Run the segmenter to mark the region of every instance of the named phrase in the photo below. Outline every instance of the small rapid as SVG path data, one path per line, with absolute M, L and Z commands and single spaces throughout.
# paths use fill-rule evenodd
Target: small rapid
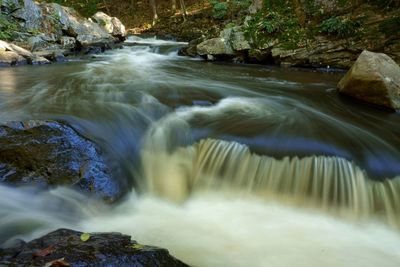
M 0 244 L 9 245 L 17 238 L 32 239 L 57 228 L 64 227 L 85 231 L 117 231 L 130 234 L 141 243 L 165 247 L 175 256 L 193 266 L 217 267 L 222 266 L 374 266 L 397 267 L 400 263 L 398 249 L 400 245 L 400 115 L 373 109 L 338 96 L 334 88 L 342 74 L 270 67 L 214 63 L 178 56 L 178 49 L 186 43 L 130 37 L 123 48 L 70 63 L 51 66 L 0 69 L 0 122 L 31 119 L 53 119 L 65 121 L 83 135 L 98 143 L 112 169 L 114 178 L 124 181 L 131 192 L 117 203 L 109 205 L 68 188 L 60 187 L 49 190 L 0 186 Z

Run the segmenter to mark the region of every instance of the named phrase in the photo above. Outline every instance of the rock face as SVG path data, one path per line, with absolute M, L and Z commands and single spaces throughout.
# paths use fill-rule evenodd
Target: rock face
M 293 66 L 299 66 L 316 67 L 331 66 L 341 68 L 350 68 L 357 57 L 356 51 L 362 52 L 362 50 L 355 49 L 351 51 L 346 47 L 346 40 L 340 40 L 334 41 L 322 36 L 316 36 L 313 42 L 310 43 L 308 47 L 302 47 L 294 49 L 287 49 L 277 44 L 273 45 L 269 51 L 275 63 L 282 65 Z
M 375 53 L 367 51 L 363 51 L 347 74 L 342 78 L 338 84 L 338 88 L 339 92 L 364 101 L 377 105 L 386 107 L 392 109 L 400 109 L 400 67 L 388 56 L 382 53 Z
M 32 0 L 16 1 L 18 0 L 8 0 L 6 1 L 0 1 L 1 7 L 0 11 L 13 25 L 17 25 L 18 30 L 14 32 L 13 43 L 20 48 L 25 48 L 27 51 L 22 54 L 9 48 L 12 44 L 8 44 L 7 51 L 11 51 L 16 53 L 25 59 L 18 58 L 13 54 L 9 53 L 0 55 L 0 65 L 5 66 L 27 64 L 43 64 L 68 55 L 79 53 L 96 53 L 117 47 L 117 43 L 123 41 L 125 37 L 125 27 L 117 18 L 109 16 L 103 13 L 97 16 L 98 20 L 87 19 L 81 16 L 73 9 L 56 4 L 43 2 L 39 3 Z M 44 55 L 46 59 L 36 57 L 39 55 Z M 34 55 L 27 55 L 31 52 L 38 52 Z M 54 54 L 60 55 L 54 58 Z
M 25 28 L 31 30 L 37 30 L 40 28 L 41 24 L 42 12 L 40 7 L 32 0 L 24 0 L 24 6 L 22 9 L 23 15 L 25 19 Z
M 26 185 L 33 185 L 46 188 L 50 186 L 61 185 L 71 185 L 85 192 L 91 193 L 108 201 L 112 201 L 120 197 L 122 193 L 121 186 L 112 178 L 111 173 L 97 147 L 95 144 L 79 135 L 75 130 L 68 126 L 59 122 L 41 121 L 28 121 L 26 122 L 14 122 L 0 126 L 0 182 L 17 186 Z
M 117 233 L 95 233 L 85 234 L 85 238 L 80 238 L 84 233 L 66 229 L 59 229 L 44 236 L 26 243 L 23 242 L 15 247 L 4 249 L 0 249 L 0 266 L 130 266 L 151 267 L 155 266 L 164 267 L 186 267 L 188 266 L 170 255 L 166 249 L 140 245 L 135 241 L 131 241 L 131 237 Z
M 54 27 L 49 29 L 53 34 L 60 35 L 60 29 L 61 33 L 65 33 L 69 36 L 75 38 L 78 44 L 83 47 L 94 46 L 105 46 L 113 44 L 116 40 L 98 24 L 82 17 L 74 10 L 70 8 L 58 5 L 59 4 L 46 4 L 42 7 L 46 15 L 43 22 L 49 25 L 54 24 Z M 56 39 L 61 40 L 62 36 Z

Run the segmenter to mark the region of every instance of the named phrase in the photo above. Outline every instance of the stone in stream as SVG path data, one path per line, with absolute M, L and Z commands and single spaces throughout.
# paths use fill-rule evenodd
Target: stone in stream
M 29 121 L 25 122 L 14 122 L 4 125 L 0 125 L 0 182 L 6 184 L 18 186 L 30 185 L 45 188 L 58 185 L 71 185 L 84 192 L 91 193 L 110 202 L 118 198 L 122 195 L 122 191 L 121 186 L 118 181 L 114 180 L 104 158 L 100 153 L 98 147 L 92 142 L 84 138 L 68 125 L 59 122 L 51 121 Z
M 132 241 L 130 236 L 117 233 L 84 233 L 67 229 L 59 229 L 27 243 L 21 241 L 17 246 L 0 250 L 0 266 L 130 266 L 151 267 L 155 266 L 164 267 L 187 267 L 187 265 L 170 255 L 168 250 L 156 247 L 140 245 L 136 241 Z
M 380 106 L 386 107 L 390 109 L 400 109 L 400 68 L 395 61 L 385 54 L 381 53 L 374 53 L 365 50 L 360 55 L 352 67 L 340 81 L 337 86 L 340 93 L 344 94 L 369 103 Z

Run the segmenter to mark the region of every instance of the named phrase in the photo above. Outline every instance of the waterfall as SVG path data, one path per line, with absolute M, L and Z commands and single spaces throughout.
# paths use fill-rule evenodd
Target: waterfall
M 200 107 L 196 106 L 183 108 L 153 123 L 144 139 L 141 159 L 144 176 L 144 190 L 179 202 L 188 199 L 192 193 L 203 191 L 231 191 L 260 196 L 266 199 L 277 200 L 300 206 L 313 207 L 356 219 L 379 218 L 396 228 L 400 226 L 400 177 L 387 177 L 378 181 L 370 178 L 367 172 L 351 160 L 352 156 L 345 151 L 338 155 L 313 154 L 305 156 L 288 155 L 281 157 L 254 153 L 247 145 L 232 141 L 228 141 L 207 137 L 193 138 L 193 130 L 197 124 L 206 129 L 211 126 L 219 128 L 224 127 L 231 131 L 246 131 L 246 123 L 279 129 L 284 125 L 294 125 L 305 115 L 315 111 L 299 106 L 292 110 L 285 109 L 278 99 L 261 100 L 254 98 L 234 97 L 236 98 L 225 98 L 214 106 Z M 382 147 L 387 145 L 374 136 L 351 125 L 343 123 L 320 113 L 314 113 L 315 119 L 323 117 L 326 127 L 342 127 L 349 135 L 352 141 L 358 142 L 362 148 L 368 141 Z M 231 122 L 232 116 L 241 119 Z M 280 135 L 276 130 L 273 135 Z M 361 140 L 355 140 L 355 135 Z M 258 130 L 252 127 L 252 131 Z
M 323 209 L 343 212 L 354 215 L 360 218 L 367 218 L 373 215 L 381 217 L 394 227 L 400 227 L 400 177 L 378 181 L 371 180 L 365 172 L 353 163 L 340 157 L 313 156 L 301 158 L 296 157 L 290 158 L 277 159 L 252 153 L 247 146 L 234 142 L 209 139 L 205 139 L 191 146 L 179 148 L 170 154 L 158 153 L 146 156 L 145 170 L 149 190 L 154 193 L 175 200 L 184 200 L 193 192 L 211 190 L 232 190 L 251 193 L 268 198 L 280 199 L 284 201 L 289 201 L 299 204 L 311 205 Z

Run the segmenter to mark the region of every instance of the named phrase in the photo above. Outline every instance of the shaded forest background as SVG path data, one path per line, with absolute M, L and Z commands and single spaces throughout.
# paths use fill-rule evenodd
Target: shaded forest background
M 178 36 L 188 39 L 194 39 L 202 35 L 209 36 L 216 35 L 224 26 L 242 25 L 247 16 L 251 14 L 251 20 L 248 26 L 250 34 L 256 35 L 265 34 L 281 35 L 284 31 L 288 37 L 278 36 L 282 38 L 293 39 L 289 41 L 297 43 L 319 33 L 323 33 L 340 38 L 345 38 L 356 33 L 361 39 L 364 28 L 363 15 L 367 17 L 372 13 L 389 14 L 387 21 L 380 26 L 381 30 L 398 35 L 400 31 L 400 16 L 398 12 L 400 5 L 400 0 L 184 0 L 187 9 L 189 20 L 189 25 L 184 25 L 179 6 L 179 0 L 175 1 L 178 9 L 172 10 L 172 0 L 155 0 L 159 19 L 155 24 L 155 33 L 170 33 L 179 32 Z M 89 17 L 98 11 L 102 11 L 119 18 L 129 28 L 139 29 L 136 32 L 152 28 L 153 16 L 149 0 L 50 0 L 49 2 L 54 2 L 75 8 L 84 16 Z M 365 14 L 354 17 L 353 11 L 363 5 L 367 7 L 357 11 Z M 191 30 L 194 32 L 183 32 Z

